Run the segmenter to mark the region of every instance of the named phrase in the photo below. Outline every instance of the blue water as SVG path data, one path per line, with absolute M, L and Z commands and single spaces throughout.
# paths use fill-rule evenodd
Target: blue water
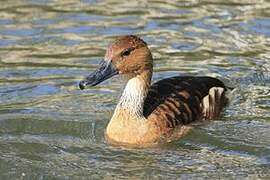
M 47 0 L 31 1 L 15 1 L 2 1 L 0 9 L 0 173 L 0 179 L 178 179 L 270 179 L 270 62 L 270 27 L 270 2 L 264 1 L 172 1 L 97 1 L 83 0 L 51 1 Z M 216 77 L 222 80 L 229 86 L 235 88 L 230 103 L 220 119 L 197 126 L 185 137 L 178 141 L 152 148 L 142 149 L 130 149 L 108 145 L 103 136 L 104 130 L 113 112 L 123 85 L 123 80 L 115 77 L 94 88 L 80 91 L 77 86 L 82 77 L 93 71 L 103 57 L 108 44 L 118 35 L 137 34 L 145 40 L 153 53 L 154 61 L 154 81 L 176 75 L 206 75 Z

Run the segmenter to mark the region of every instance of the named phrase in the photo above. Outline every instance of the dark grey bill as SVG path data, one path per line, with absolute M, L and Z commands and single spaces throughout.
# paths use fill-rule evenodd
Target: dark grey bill
M 100 64 L 98 68 L 92 73 L 79 83 L 79 87 L 81 90 L 85 89 L 86 86 L 95 86 L 100 83 L 113 76 L 117 74 L 118 74 L 118 72 L 113 66 L 111 62 L 108 62 L 103 60 Z

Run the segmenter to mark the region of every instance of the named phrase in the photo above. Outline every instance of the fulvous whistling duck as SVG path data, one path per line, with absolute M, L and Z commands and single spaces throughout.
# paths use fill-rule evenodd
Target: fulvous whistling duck
M 146 43 L 139 37 L 132 35 L 118 37 L 108 48 L 104 59 L 96 70 L 79 83 L 80 90 L 88 86 L 94 86 L 117 74 L 123 74 L 129 79 L 123 92 L 119 102 L 109 123 L 106 129 L 105 136 L 110 143 L 117 144 L 125 144 L 139 146 L 152 145 L 160 142 L 169 141 L 176 139 L 186 134 L 190 128 L 189 124 L 197 120 L 204 119 L 213 119 L 218 117 L 227 100 L 225 95 L 226 87 L 220 80 L 210 77 L 205 77 L 179 76 L 163 79 L 151 85 L 151 81 L 153 68 L 153 60 L 152 55 Z

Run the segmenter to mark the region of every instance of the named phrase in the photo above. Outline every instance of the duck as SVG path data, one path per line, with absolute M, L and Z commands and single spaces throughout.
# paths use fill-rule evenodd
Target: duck
M 107 142 L 111 144 L 135 146 L 137 147 L 146 146 L 177 140 L 186 135 L 192 128 L 192 124 L 198 121 L 215 119 L 219 117 L 228 100 L 226 93 L 227 89 L 223 82 L 217 78 L 205 76 L 176 76 L 163 79 L 151 84 L 153 69 L 153 56 L 146 42 L 141 38 L 135 35 L 123 35 L 116 38 L 107 48 L 104 58 L 100 63 L 97 69 L 91 73 L 79 82 L 79 88 L 83 91 L 87 86 L 92 87 L 116 75 L 122 75 L 127 78 L 127 82 L 117 105 L 111 119 L 108 124 L 105 131 L 105 138 Z

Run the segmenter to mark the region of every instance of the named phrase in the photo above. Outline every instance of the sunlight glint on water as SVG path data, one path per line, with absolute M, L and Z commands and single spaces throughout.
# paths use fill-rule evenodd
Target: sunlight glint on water
M 270 179 L 270 90 L 269 86 L 270 76 L 270 2 L 264 1 L 164 1 L 97 1 L 83 0 L 79 3 L 73 0 L 61 1 L 15 1 L 2 1 L 0 10 L 0 176 L 4 179 L 49 179 L 53 178 L 86 179 L 114 178 L 153 179 L 229 179 Z M 207 75 L 217 77 L 231 87 L 235 87 L 231 102 L 221 119 L 201 126 L 196 126 L 192 132 L 179 141 L 153 148 L 143 149 L 125 149 L 108 145 L 104 140 L 103 133 L 117 102 L 123 81 L 116 78 L 109 80 L 97 87 L 81 91 L 77 87 L 78 81 L 85 75 L 94 70 L 105 52 L 107 46 L 116 36 L 125 34 L 139 34 L 149 45 L 155 58 L 154 81 L 176 75 Z

